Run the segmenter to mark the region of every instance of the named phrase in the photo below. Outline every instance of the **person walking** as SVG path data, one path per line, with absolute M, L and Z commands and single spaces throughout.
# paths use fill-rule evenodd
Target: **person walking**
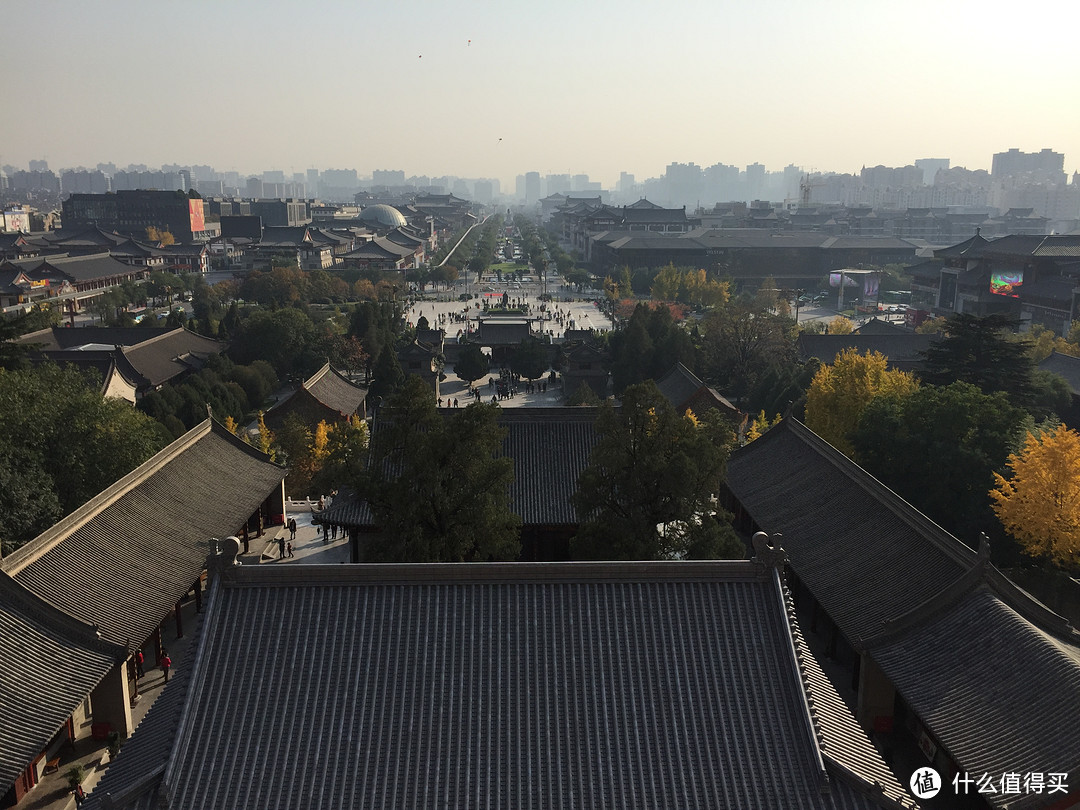
M 290 540 L 295 541 L 297 529 L 297 524 L 294 517 L 290 517 L 288 523 L 288 528 L 290 532 Z
M 294 557 L 293 546 L 292 542 L 286 542 L 286 548 L 287 552 L 286 556 L 290 558 Z
M 171 659 L 166 651 L 163 651 L 160 664 L 164 675 L 164 682 L 167 683 L 169 679 L 170 670 L 172 665 Z
M 86 796 L 81 784 L 79 784 L 74 787 L 73 793 L 75 801 L 77 807 L 82 805 L 85 800 Z
M 144 667 L 144 655 L 141 649 L 137 649 L 134 654 L 134 659 L 136 676 L 140 678 L 145 676 Z
M 277 542 L 279 546 L 279 560 L 283 560 L 287 557 L 286 550 L 286 541 L 283 535 L 277 538 Z

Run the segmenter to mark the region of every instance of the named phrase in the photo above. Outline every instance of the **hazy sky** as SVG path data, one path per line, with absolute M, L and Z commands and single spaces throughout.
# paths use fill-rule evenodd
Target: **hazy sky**
M 1066 154 L 1066 171 L 1080 169 L 1080 4 L 1073 0 L 1022 3 L 856 0 L 528 0 L 361 0 L 308 2 L 265 0 L 4 0 L 4 80 L 0 96 L 0 162 L 22 166 L 45 156 L 53 169 L 101 162 L 210 164 L 220 171 L 303 170 L 310 168 L 402 169 L 411 174 L 497 177 L 511 188 L 514 176 L 527 171 L 585 173 L 611 187 L 624 170 L 642 179 L 660 175 L 670 161 L 745 165 L 756 161 L 775 171 L 790 163 L 817 170 L 858 171 L 862 165 L 905 165 L 921 157 L 949 157 L 955 165 L 989 169 L 992 153 L 1014 147 L 1033 152 L 1045 146 Z

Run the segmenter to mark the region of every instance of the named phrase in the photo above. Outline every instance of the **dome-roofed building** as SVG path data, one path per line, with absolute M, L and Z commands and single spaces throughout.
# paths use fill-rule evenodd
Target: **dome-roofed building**
M 380 228 L 384 227 L 392 229 L 405 226 L 407 223 L 403 215 L 397 209 L 385 204 L 377 204 L 364 208 L 360 213 L 360 220 Z

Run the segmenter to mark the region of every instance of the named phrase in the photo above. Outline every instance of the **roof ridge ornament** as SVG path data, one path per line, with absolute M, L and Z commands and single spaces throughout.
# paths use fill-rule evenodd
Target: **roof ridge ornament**
M 211 538 L 209 542 L 209 554 L 206 566 L 207 570 L 222 573 L 243 564 L 238 559 L 241 546 L 239 538 L 235 536 L 229 536 L 223 539 Z
M 760 568 L 765 570 L 774 569 L 782 570 L 788 556 L 781 546 L 782 533 L 775 533 L 771 538 L 767 533 L 760 531 L 754 534 L 752 538 L 753 554 L 751 560 Z

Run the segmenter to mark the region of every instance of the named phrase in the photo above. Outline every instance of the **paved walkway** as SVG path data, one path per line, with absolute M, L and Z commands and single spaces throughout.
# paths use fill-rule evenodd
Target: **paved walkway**
M 297 521 L 296 541 L 291 543 L 293 556 L 282 559 L 278 537 L 286 540 L 286 553 L 290 542 L 290 533 L 285 527 L 274 527 L 261 538 L 253 538 L 249 545 L 249 553 L 240 555 L 239 559 L 244 565 L 261 564 L 329 564 L 350 563 L 351 555 L 347 535 L 339 530 L 336 537 L 332 539 L 325 537 L 320 527 L 312 523 L 312 507 L 291 500 L 287 505 L 286 522 L 291 517 Z

